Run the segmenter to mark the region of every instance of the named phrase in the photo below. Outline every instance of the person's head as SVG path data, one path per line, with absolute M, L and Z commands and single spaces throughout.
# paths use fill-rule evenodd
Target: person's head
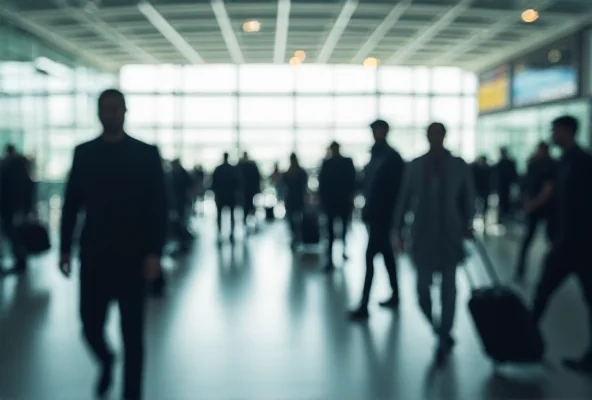
M 244 151 L 246 152 L 243 152 L 242 159 L 244 161 L 248 161 L 249 159 L 249 157 L 248 152 Z
M 536 152 L 536 156 L 541 157 L 549 157 L 550 154 L 549 149 L 549 144 L 543 141 L 541 141 L 537 146 Z
M 17 154 L 15 146 L 11 144 L 7 144 L 5 148 L 5 153 L 7 157 L 13 157 Z
M 444 149 L 444 142 L 446 134 L 446 128 L 443 123 L 437 122 L 433 122 L 428 126 L 427 131 L 427 136 L 431 151 L 432 150 L 440 150 Z
M 509 155 L 507 147 L 501 147 L 500 149 L 500 153 L 501 159 L 506 159 L 510 156 Z
M 552 136 L 553 142 L 557 145 L 562 148 L 567 148 L 572 146 L 575 142 L 575 137 L 579 128 L 579 124 L 577 119 L 569 115 L 565 115 L 555 119 L 552 123 Z
M 223 161 L 224 163 L 228 163 L 229 161 L 229 154 L 230 153 L 226 152 L 223 155 Z
M 98 101 L 98 109 L 99 119 L 106 133 L 119 133 L 123 130 L 125 119 L 125 115 L 127 110 L 125 98 L 122 92 L 116 89 L 107 89 L 100 94 Z
M 290 166 L 298 166 L 299 164 L 298 157 L 295 153 L 291 153 L 289 158 L 290 164 Z
M 486 165 L 487 163 L 487 157 L 484 155 L 482 155 L 477 158 L 477 163 L 481 165 Z
M 370 128 L 372 129 L 373 136 L 375 141 L 378 142 L 385 142 L 390 129 L 389 125 L 386 121 L 382 120 L 377 120 L 370 124 Z
M 335 156 L 340 154 L 340 145 L 338 142 L 334 141 L 330 144 L 329 148 L 329 153 L 331 156 Z

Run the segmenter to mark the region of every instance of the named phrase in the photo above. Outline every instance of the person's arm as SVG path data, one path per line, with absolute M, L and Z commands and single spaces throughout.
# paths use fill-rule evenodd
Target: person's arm
M 150 178 L 149 197 L 148 199 L 149 203 L 150 231 L 148 250 L 148 255 L 159 259 L 161 258 L 166 239 L 166 231 L 168 219 L 167 188 L 160 154 L 157 148 L 153 147 L 150 154 L 149 167 L 147 173 Z
M 534 212 L 549 201 L 553 194 L 553 180 L 549 180 L 544 183 L 540 192 L 533 198 L 527 201 L 525 208 L 525 212 L 530 213 Z
M 74 153 L 72 167 L 67 181 L 62 209 L 60 236 L 60 248 L 62 256 L 69 256 L 72 246 L 74 230 L 76 226 L 78 214 L 82 207 L 83 195 L 81 186 L 82 174 L 80 162 L 80 149 L 76 149 Z
M 393 228 L 396 233 L 400 234 L 405 226 L 405 218 L 409 210 L 410 202 L 413 192 L 413 175 L 414 165 L 410 164 L 405 166 L 402 175 L 402 180 L 400 185 L 398 199 L 395 207 Z
M 472 177 L 471 169 L 464 161 L 460 161 L 463 163 L 463 168 L 464 172 L 463 177 L 463 188 L 462 201 L 463 217 L 465 220 L 467 231 L 471 232 L 472 230 L 474 217 L 476 212 L 476 193 L 473 176 Z

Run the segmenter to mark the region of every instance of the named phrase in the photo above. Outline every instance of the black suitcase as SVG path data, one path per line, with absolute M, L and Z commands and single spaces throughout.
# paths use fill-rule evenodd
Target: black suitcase
M 304 212 L 302 217 L 301 230 L 301 235 L 302 243 L 306 245 L 314 245 L 320 243 L 320 218 L 318 212 L 315 210 L 309 209 Z
M 476 249 L 494 282 L 493 286 L 476 288 L 467 272 L 473 290 L 468 305 L 469 310 L 486 354 L 496 363 L 538 363 L 543 362 L 545 347 L 543 339 L 539 329 L 533 319 L 530 311 L 515 291 L 508 287 L 501 284 L 499 278 L 483 244 L 479 240 L 475 240 Z
M 39 222 L 35 221 L 27 221 L 17 227 L 16 233 L 20 241 L 28 254 L 35 255 L 43 253 L 51 249 L 51 243 L 47 228 Z

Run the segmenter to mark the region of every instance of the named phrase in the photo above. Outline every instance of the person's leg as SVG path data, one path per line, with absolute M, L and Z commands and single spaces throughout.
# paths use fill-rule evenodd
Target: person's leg
M 583 265 L 579 264 L 577 268 L 577 275 L 588 312 L 588 332 L 589 338 L 588 349 L 582 357 L 578 359 L 565 359 L 563 362 L 566 367 L 575 371 L 588 373 L 592 373 L 592 271 L 589 265 Z M 587 260 L 587 257 L 583 256 L 579 259 Z
M 390 229 L 384 228 L 380 230 L 380 235 L 379 239 L 380 243 L 380 247 L 379 252 L 383 255 L 385 266 L 387 270 L 392 293 L 391 298 L 385 301 L 380 303 L 381 306 L 396 309 L 399 305 L 399 288 L 394 251 L 390 235 Z
M 567 252 L 555 247 L 550 251 L 545 260 L 543 272 L 538 283 L 533 303 L 532 311 L 534 322 L 539 323 L 553 294 L 559 287 L 565 279 L 573 270 L 570 258 Z
M 374 274 L 374 259 L 378 252 L 379 245 L 377 242 L 376 228 L 370 225 L 368 227 L 368 243 L 366 251 L 366 270 L 362 296 L 360 306 L 355 310 L 349 313 L 352 320 L 360 320 L 368 318 L 368 306 L 370 295 Z
M 235 220 L 235 214 L 236 206 L 233 204 L 232 204 L 228 206 L 230 217 L 230 239 L 232 240 L 234 239 L 235 225 L 236 221 Z
M 523 240 L 519 256 L 516 272 L 516 278 L 523 280 L 526 270 L 526 262 L 528 251 L 530 247 L 540 221 L 540 216 L 536 214 L 529 214 L 526 224 L 526 231 Z
M 83 336 L 93 355 L 101 367 L 101 371 L 95 387 L 95 395 L 102 396 L 107 392 L 111 385 L 112 376 L 113 354 L 107 343 L 104 333 L 108 307 L 112 296 L 110 288 L 111 284 L 106 276 L 98 276 L 97 271 L 97 266 L 85 264 L 84 261 L 81 266 L 79 287 L 80 293 L 80 316 L 82 324 Z
M 333 247 L 335 239 L 335 215 L 332 211 L 326 214 L 327 220 L 327 231 L 328 235 L 327 254 L 326 252 L 327 258 L 327 269 L 334 269 L 333 256 Z
M 432 269 L 425 266 L 418 265 L 416 269 L 417 273 L 416 288 L 419 306 L 422 313 L 432 328 L 432 329 L 436 330 L 433 316 L 431 292 L 431 287 L 433 280 L 433 274 Z
M 223 205 L 219 203 L 216 203 L 217 219 L 218 235 L 221 236 L 222 234 L 222 221 Z
M 2 224 L 2 229 L 7 240 L 8 240 L 12 254 L 14 258 L 14 271 L 21 272 L 27 269 L 27 254 L 25 249 L 18 236 L 14 213 L 4 213 L 1 220 Z
M 456 311 L 456 265 L 448 265 L 443 267 L 440 273 L 441 278 L 440 287 L 440 300 L 441 308 L 440 323 L 438 327 L 438 334 L 440 341 L 440 346 L 449 347 L 453 338 L 450 333 L 454 324 L 454 318 Z
M 342 224 L 342 235 L 343 255 L 343 259 L 347 259 L 348 257 L 346 249 L 347 247 L 347 241 L 346 243 L 347 235 L 351 221 L 351 212 L 348 211 L 343 213 L 340 217 Z
M 124 367 L 124 400 L 140 400 L 142 395 L 144 353 L 144 306 L 145 302 L 143 281 L 138 280 L 122 288 L 123 289 L 119 294 L 118 298 L 120 314 L 121 326 L 125 358 Z

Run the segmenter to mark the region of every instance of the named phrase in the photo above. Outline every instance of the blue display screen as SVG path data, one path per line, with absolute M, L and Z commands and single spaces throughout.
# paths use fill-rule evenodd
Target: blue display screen
M 527 68 L 523 70 L 515 70 L 512 85 L 512 98 L 514 106 L 519 106 L 540 103 L 572 97 L 577 95 L 578 91 L 578 72 L 576 68 L 568 65 L 537 69 Z

